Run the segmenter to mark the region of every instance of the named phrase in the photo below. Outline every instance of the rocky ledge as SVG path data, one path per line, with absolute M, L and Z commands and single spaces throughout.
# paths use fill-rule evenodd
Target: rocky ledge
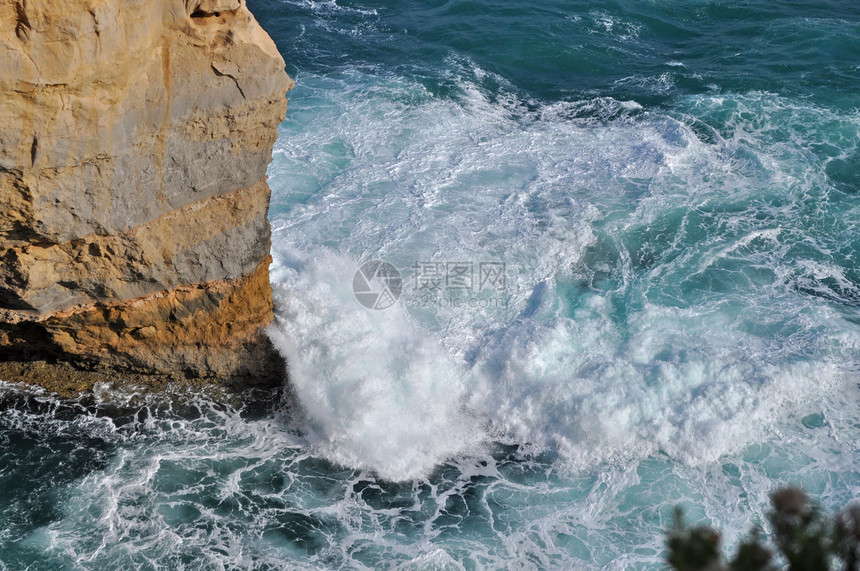
M 98 380 L 132 377 L 159 385 L 166 379 L 192 379 L 248 385 L 281 380 L 284 367 L 262 330 L 273 318 L 268 274 L 270 235 L 267 213 L 270 194 L 265 175 L 279 124 L 286 111 L 285 93 L 292 85 L 276 47 L 241 0 L 0 0 L 0 313 L 0 379 L 40 383 L 66 392 L 84 390 Z

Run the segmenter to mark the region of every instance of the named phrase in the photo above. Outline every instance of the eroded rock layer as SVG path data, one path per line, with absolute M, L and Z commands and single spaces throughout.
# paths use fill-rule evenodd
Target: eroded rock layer
M 0 0 L 0 301 L 0 361 L 42 360 L 64 362 L 95 369 L 197 378 L 254 379 L 279 374 L 261 330 L 272 318 L 271 293 L 268 280 L 269 244 L 267 167 L 286 105 L 285 93 L 292 85 L 276 47 L 240 0 Z

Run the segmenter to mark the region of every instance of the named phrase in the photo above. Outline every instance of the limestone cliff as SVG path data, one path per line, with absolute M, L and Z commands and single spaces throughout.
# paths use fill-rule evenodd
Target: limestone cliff
M 292 85 L 276 47 L 241 0 L 0 0 L 0 345 L 0 360 L 7 362 L 38 361 L 71 363 L 88 369 L 218 379 L 254 378 L 274 375 L 261 328 L 271 320 L 272 306 L 268 275 L 270 232 L 267 217 L 269 190 L 264 178 L 279 124 L 286 111 L 285 93 Z

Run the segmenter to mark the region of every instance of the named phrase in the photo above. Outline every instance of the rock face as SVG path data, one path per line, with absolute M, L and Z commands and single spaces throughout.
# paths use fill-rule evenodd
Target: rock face
M 212 379 L 256 379 L 281 374 L 261 329 L 273 318 L 268 278 L 270 232 L 267 217 L 269 190 L 264 178 L 279 124 L 286 111 L 285 93 L 292 85 L 279 52 L 241 0 L 0 0 L 0 345 L 0 361 L 38 361 L 69 363 L 88 369 Z

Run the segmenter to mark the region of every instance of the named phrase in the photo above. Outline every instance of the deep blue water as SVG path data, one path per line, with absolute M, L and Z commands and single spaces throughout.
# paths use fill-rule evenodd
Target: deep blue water
M 277 324 L 270 333 L 289 360 L 293 396 L 275 404 L 239 406 L 204 393 L 151 396 L 108 394 L 69 403 L 4 385 L 0 390 L 0 569 L 166 568 L 658 569 L 673 505 L 683 506 L 689 519 L 720 526 L 730 549 L 767 508 L 768 492 L 787 483 L 803 485 L 829 510 L 860 496 L 860 5 L 854 2 L 720 1 L 565 2 L 247 0 L 250 7 L 275 40 L 296 83 L 269 172 Z M 388 262 L 402 275 L 400 297 L 389 308 L 368 310 L 354 296 L 356 270 L 373 259 Z

